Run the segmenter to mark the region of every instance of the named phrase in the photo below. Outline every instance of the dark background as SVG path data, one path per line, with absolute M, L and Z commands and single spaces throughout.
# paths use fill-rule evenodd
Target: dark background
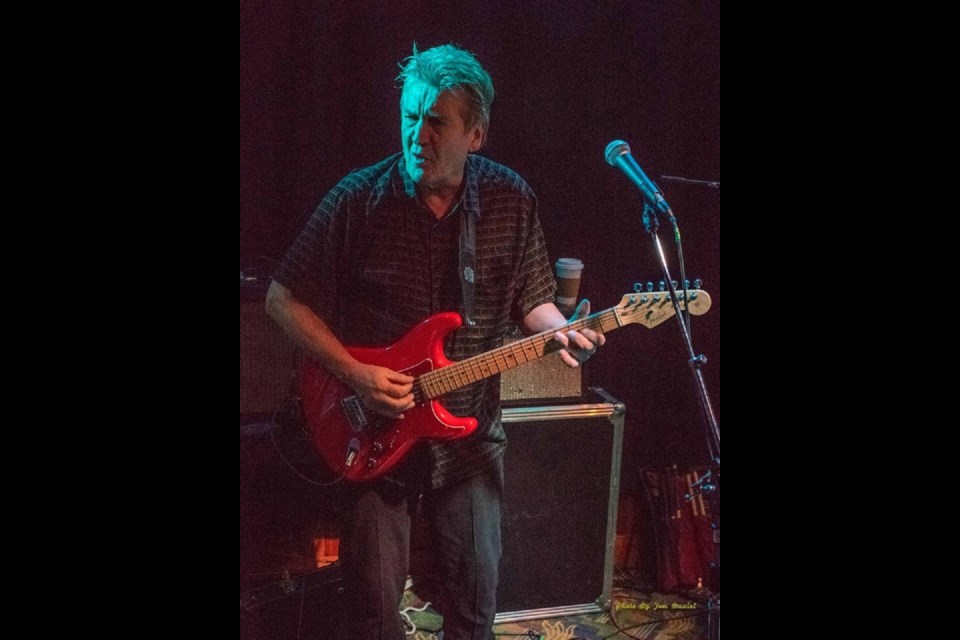
M 665 182 L 661 174 L 720 181 L 719 2 L 631 2 L 602 7 L 586 2 L 275 2 L 240 0 L 240 269 L 267 278 L 323 195 L 349 170 L 374 163 L 399 149 L 397 63 L 410 54 L 413 41 L 422 49 L 452 41 L 473 52 L 492 76 L 496 92 L 485 155 L 518 171 L 538 193 L 542 223 L 551 259 L 576 256 L 586 263 L 581 290 L 597 311 L 617 304 L 635 282 L 661 279 L 650 237 L 643 231 L 640 193 L 602 157 L 611 139 L 626 140 L 646 173 L 660 184 L 680 223 L 688 278 L 701 277 L 714 302 L 710 313 L 692 320 L 695 349 L 710 359 L 704 372 L 715 411 L 720 416 L 720 307 L 719 190 Z M 586 366 L 585 379 L 624 401 L 627 407 L 623 482 L 628 492 L 637 486 L 638 467 L 703 464 L 708 461 L 692 378 L 675 320 L 651 330 L 635 324 L 609 335 L 609 344 Z M 671 233 L 661 233 L 674 279 L 680 277 Z

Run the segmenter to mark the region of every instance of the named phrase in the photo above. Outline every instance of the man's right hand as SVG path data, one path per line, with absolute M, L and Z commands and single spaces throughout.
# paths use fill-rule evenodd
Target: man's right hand
M 414 378 L 387 368 L 374 365 L 369 365 L 357 362 L 347 369 L 344 376 L 344 382 L 354 389 L 366 407 L 382 415 L 393 418 L 400 418 L 404 412 L 415 407 L 414 397 L 412 393 Z
M 383 367 L 361 363 L 352 357 L 324 321 L 307 306 L 298 300 L 291 291 L 276 281 L 272 281 L 266 297 L 266 311 L 298 345 L 354 390 L 368 409 L 392 418 L 401 417 L 403 412 L 415 406 L 412 391 L 414 378 Z

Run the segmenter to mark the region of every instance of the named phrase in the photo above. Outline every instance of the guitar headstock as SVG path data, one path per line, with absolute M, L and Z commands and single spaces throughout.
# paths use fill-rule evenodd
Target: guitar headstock
M 614 311 L 622 325 L 634 323 L 642 324 L 648 328 L 652 328 L 675 315 L 675 309 L 669 291 L 647 292 L 641 292 L 624 295 L 620 303 L 615 307 Z M 712 302 L 708 292 L 698 289 L 687 289 L 688 299 L 683 299 L 683 290 L 677 290 L 681 309 L 685 310 L 694 315 L 703 315 L 710 309 Z

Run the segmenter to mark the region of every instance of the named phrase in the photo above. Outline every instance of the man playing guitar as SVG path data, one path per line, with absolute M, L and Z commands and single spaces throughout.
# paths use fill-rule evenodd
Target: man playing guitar
M 606 340 L 601 332 L 588 328 L 562 330 L 569 323 L 553 303 L 556 286 L 549 265 L 533 191 L 518 174 L 477 154 L 486 139 L 494 91 L 490 77 L 471 54 L 450 44 L 414 53 L 403 62 L 400 106 L 402 151 L 345 177 L 324 198 L 277 270 L 267 295 L 267 311 L 332 380 L 356 394 L 329 410 L 348 413 L 348 428 L 360 434 L 336 454 L 343 475 L 376 468 L 381 459 L 372 454 L 358 458 L 360 435 L 381 417 L 389 425 L 402 423 L 405 414 L 441 395 L 448 414 L 476 418 L 469 436 L 425 440 L 397 455 L 395 466 L 371 480 L 353 483 L 343 523 L 340 556 L 349 606 L 341 638 L 402 640 L 405 631 L 398 612 L 408 570 L 411 515 L 419 495 L 423 494 L 441 574 L 445 640 L 489 638 L 496 608 L 505 433 L 500 422 L 499 377 L 478 372 L 474 383 L 435 381 L 430 389 L 414 383 L 417 371 L 399 371 L 362 358 L 364 353 L 382 352 L 437 313 L 456 310 L 465 323 L 448 314 L 431 336 L 444 353 L 422 353 L 423 368 L 430 370 L 442 359 L 461 361 L 495 349 L 513 321 L 529 335 L 549 331 L 564 363 L 576 368 Z M 387 437 L 374 441 L 377 448 L 394 446 Z M 585 303 L 573 319 L 590 314 Z

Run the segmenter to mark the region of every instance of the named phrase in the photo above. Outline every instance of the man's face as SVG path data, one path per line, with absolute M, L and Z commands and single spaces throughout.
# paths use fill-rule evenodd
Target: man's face
M 449 189 L 458 187 L 462 181 L 467 154 L 479 150 L 484 132 L 479 124 L 468 129 L 463 118 L 466 108 L 464 97 L 447 92 L 441 93 L 436 88 L 416 80 L 409 80 L 404 87 L 401 97 L 401 131 L 403 152 L 407 171 L 415 184 L 432 189 Z

